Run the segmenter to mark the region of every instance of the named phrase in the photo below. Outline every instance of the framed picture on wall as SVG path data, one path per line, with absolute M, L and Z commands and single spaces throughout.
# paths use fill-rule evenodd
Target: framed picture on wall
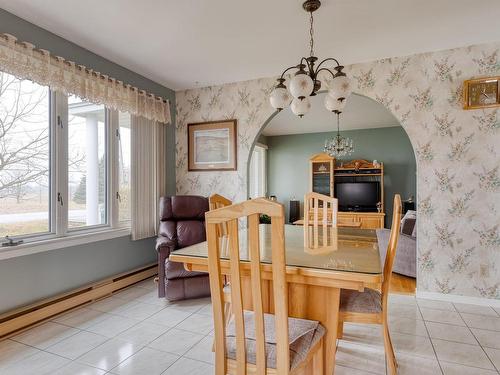
M 233 171 L 237 169 L 237 120 L 222 120 L 218 121 L 188 124 L 188 171 Z

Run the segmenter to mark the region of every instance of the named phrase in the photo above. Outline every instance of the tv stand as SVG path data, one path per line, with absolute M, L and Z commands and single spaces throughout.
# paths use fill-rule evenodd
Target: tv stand
M 358 211 L 355 207 L 341 207 L 338 216 L 338 225 L 359 226 L 365 229 L 376 229 L 385 227 L 384 186 L 384 167 L 383 163 L 375 163 L 361 159 L 346 161 L 337 160 L 324 153 L 320 153 L 311 157 L 310 162 L 310 190 L 319 193 L 330 196 L 335 196 L 334 187 L 336 182 L 347 182 L 351 183 L 362 182 L 378 182 L 380 187 L 380 201 L 378 207 L 357 207 Z
M 384 168 L 383 163 L 375 164 L 369 161 L 359 159 L 355 160 L 341 162 L 336 160 L 334 171 L 334 176 L 335 182 L 349 182 L 354 183 L 368 181 L 377 181 L 380 185 L 380 213 L 376 207 L 354 207 L 342 210 L 338 214 L 338 220 L 339 224 L 346 223 L 361 223 L 361 228 L 368 229 L 373 229 L 384 228 L 385 224 L 384 202 Z
M 378 212 L 378 211 L 377 207 L 364 207 L 357 206 L 353 207 L 339 207 L 339 211 L 350 212 Z
M 375 229 L 384 228 L 385 214 L 386 213 L 372 212 L 346 211 L 338 211 L 338 226 L 346 226 L 359 225 L 360 228 L 365 229 Z

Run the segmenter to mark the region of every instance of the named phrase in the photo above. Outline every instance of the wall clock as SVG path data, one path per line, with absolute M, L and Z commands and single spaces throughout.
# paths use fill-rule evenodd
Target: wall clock
M 500 97 L 499 92 L 500 76 L 493 77 L 488 77 L 468 80 L 464 82 L 464 109 L 479 109 L 500 106 Z

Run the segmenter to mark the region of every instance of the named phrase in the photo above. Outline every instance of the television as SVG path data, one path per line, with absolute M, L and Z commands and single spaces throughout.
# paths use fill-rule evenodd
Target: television
M 339 182 L 335 184 L 335 197 L 338 199 L 339 211 L 360 211 L 377 212 L 377 204 L 380 200 L 380 187 L 379 182 L 357 182 L 355 183 Z

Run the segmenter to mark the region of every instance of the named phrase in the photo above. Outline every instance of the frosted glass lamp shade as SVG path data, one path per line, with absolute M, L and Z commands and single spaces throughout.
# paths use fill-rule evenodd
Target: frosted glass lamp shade
M 342 112 L 345 107 L 346 103 L 346 99 L 340 100 L 337 98 L 330 95 L 326 95 L 324 100 L 324 104 L 327 110 L 332 112 L 336 111 L 338 112 Z
M 279 110 L 279 111 L 289 106 L 292 100 L 292 98 L 289 92 L 288 91 L 285 87 L 276 87 L 272 92 L 270 96 L 270 103 L 273 108 Z
M 291 104 L 291 109 L 294 114 L 300 117 L 302 117 L 310 110 L 311 106 L 310 100 L 307 97 L 303 99 L 302 100 L 297 98 L 293 99 L 292 103 Z
M 314 83 L 312 79 L 306 74 L 301 73 L 295 75 L 290 81 L 289 88 L 291 95 L 295 98 L 299 99 L 303 99 L 307 97 L 311 94 L 314 87 Z
M 338 76 L 332 80 L 330 87 L 329 94 L 331 96 L 338 99 L 341 98 L 347 98 L 352 92 L 352 85 L 350 79 L 345 76 Z

